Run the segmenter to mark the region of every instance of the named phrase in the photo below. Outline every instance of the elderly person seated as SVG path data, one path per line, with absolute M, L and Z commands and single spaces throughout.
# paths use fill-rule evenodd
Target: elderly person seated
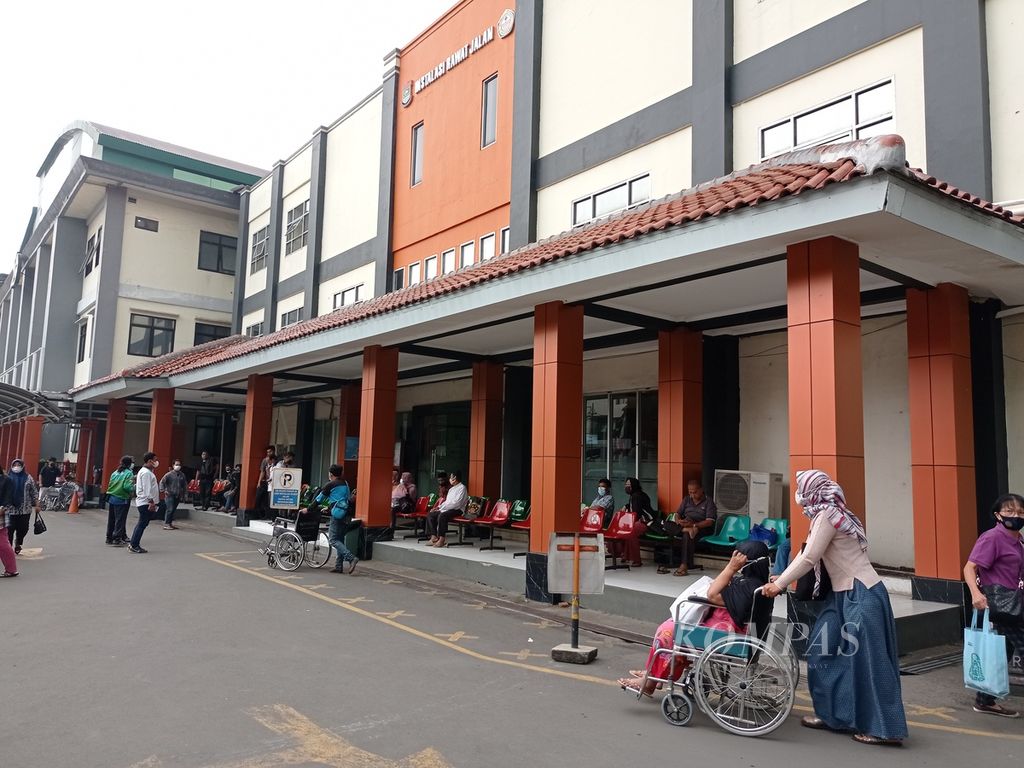
M 729 563 L 708 588 L 707 600 L 715 606 L 701 623 L 702 626 L 739 634 L 746 634 L 747 624 L 752 614 L 756 591 L 769 583 L 769 550 L 763 542 L 747 540 L 737 544 Z M 674 648 L 675 638 L 675 617 L 670 617 L 658 627 L 648 657 L 646 670 L 630 670 L 631 677 L 618 679 L 621 688 L 639 691 L 650 698 L 658 685 L 658 679 L 665 680 L 670 676 L 677 681 L 689 665 L 689 659 L 677 659 L 672 665 L 672 655 L 657 651 Z M 644 682 L 645 673 L 649 678 Z
M 417 490 L 410 472 L 402 472 L 400 476 L 396 468 L 393 473 L 391 499 L 391 527 L 396 528 L 397 516 L 401 514 L 408 514 L 414 510 L 417 499 Z
M 688 483 L 688 493 L 675 513 L 664 522 L 665 531 L 681 542 L 682 556 L 680 565 L 672 574 L 676 576 L 685 576 L 693 565 L 697 540 L 713 532 L 717 518 L 717 508 L 714 501 L 705 495 L 702 485 L 699 481 L 693 480 Z M 669 569 L 663 566 L 658 568 L 658 573 L 667 573 Z
M 611 482 L 608 478 L 603 478 L 598 481 L 597 490 L 597 495 L 588 507 L 591 509 L 601 509 L 603 512 L 603 520 L 602 527 L 607 528 L 615 512 L 614 500 L 611 488 Z

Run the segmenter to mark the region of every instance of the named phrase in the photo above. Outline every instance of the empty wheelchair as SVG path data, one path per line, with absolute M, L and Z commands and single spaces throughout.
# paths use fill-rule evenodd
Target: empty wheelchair
M 268 566 L 272 568 L 278 567 L 287 571 L 295 570 L 304 563 L 316 568 L 321 568 L 329 562 L 331 555 L 331 549 L 326 537 L 327 527 L 322 525 L 320 512 L 300 509 L 295 521 L 280 517 L 275 519 L 272 540 L 258 551 L 267 557 Z
M 722 729 L 741 736 L 759 736 L 769 734 L 781 726 L 792 710 L 799 671 L 798 662 L 791 649 L 781 650 L 772 639 L 771 625 L 773 600 L 765 597 L 757 590 L 748 627 L 753 634 L 739 634 L 678 620 L 683 604 L 676 609 L 673 646 L 657 649 L 654 656 L 669 655 L 668 675 L 663 678 L 651 676 L 649 667 L 638 689 L 626 688 L 639 699 L 646 684 L 653 681 L 668 689 L 661 702 L 662 713 L 670 724 L 683 727 L 691 721 L 695 708 L 699 708 Z M 712 605 L 705 598 L 690 597 L 688 602 Z M 685 671 L 680 675 L 680 665 L 685 666 Z

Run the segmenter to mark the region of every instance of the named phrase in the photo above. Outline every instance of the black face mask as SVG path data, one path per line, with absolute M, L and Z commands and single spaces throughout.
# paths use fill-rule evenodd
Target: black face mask
M 1013 531 L 1018 532 L 1024 529 L 1024 518 L 1020 517 L 1002 517 L 1000 520 L 1001 524 L 1007 529 Z

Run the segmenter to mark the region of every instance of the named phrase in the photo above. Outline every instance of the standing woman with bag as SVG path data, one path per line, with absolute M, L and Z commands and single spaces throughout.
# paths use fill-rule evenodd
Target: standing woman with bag
M 19 457 L 11 462 L 8 481 L 4 495 L 0 502 L 6 509 L 8 542 L 13 545 L 15 554 L 20 554 L 24 541 L 29 529 L 32 513 L 39 510 L 39 492 L 34 480 L 24 467 L 24 463 Z
M 853 732 L 853 739 L 861 743 L 898 745 L 908 735 L 899 674 L 896 629 L 887 590 L 868 559 L 865 528 L 856 515 L 847 508 L 842 488 L 820 469 L 797 472 L 796 500 L 811 522 L 806 546 L 776 580 L 764 588 L 764 595 L 775 598 L 781 591 L 780 585 L 792 584 L 822 560 L 831 578 L 833 593 L 826 599 L 810 636 L 815 639 L 808 649 L 808 684 L 816 715 L 802 717 L 801 725 L 812 729 Z
M 1024 655 L 1024 628 L 1019 615 L 1015 622 L 1012 616 L 996 614 L 1004 599 L 1008 602 L 1015 602 L 1018 610 L 1024 595 L 1018 594 L 1024 574 L 1024 546 L 1020 532 L 1024 525 L 1024 498 L 1016 494 L 1007 494 L 998 498 L 992 508 L 992 513 L 997 522 L 996 526 L 980 535 L 963 570 L 965 579 L 971 594 L 973 607 L 979 611 L 989 609 L 993 612 L 992 623 L 997 631 L 1007 639 L 1007 654 L 1011 657 L 1013 649 Z M 993 696 L 977 691 L 973 710 L 977 712 L 1010 718 L 1018 718 L 1020 713 L 998 704 Z
M 0 467 L 0 564 L 3 568 L 2 577 L 13 577 L 18 575 L 16 556 L 8 538 L 6 529 L 7 523 L 7 513 L 2 501 L 6 495 L 9 479 Z

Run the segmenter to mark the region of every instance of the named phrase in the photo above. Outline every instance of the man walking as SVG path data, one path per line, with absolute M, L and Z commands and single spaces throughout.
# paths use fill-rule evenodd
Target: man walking
M 204 511 L 209 509 L 210 504 L 213 484 L 216 476 L 217 462 L 205 449 L 201 454 L 201 460 L 198 467 L 198 475 L 200 491 L 200 506 Z
M 265 449 L 265 455 L 260 464 L 260 472 L 257 485 L 255 504 L 255 512 L 257 517 L 262 518 L 266 517 L 269 513 L 270 506 L 269 489 L 268 491 L 271 470 L 277 460 L 275 446 L 269 444 Z
M 131 553 L 145 553 L 148 551 L 141 547 L 141 539 L 144 532 L 149 523 L 151 515 L 156 511 L 159 498 L 159 486 L 154 471 L 160 466 L 155 452 L 147 452 L 143 457 L 143 465 L 138 474 L 136 481 L 136 503 L 139 515 L 139 520 L 134 530 L 127 550 Z
M 174 517 L 177 508 L 187 491 L 187 479 L 182 471 L 182 465 L 180 460 L 175 460 L 173 468 L 162 477 L 159 484 L 159 490 L 164 494 L 165 509 L 163 530 L 178 530 L 173 524 Z
M 345 573 L 345 563 L 349 564 L 347 572 L 351 574 L 359 560 L 345 545 L 345 535 L 354 527 L 359 525 L 354 519 L 354 512 L 351 507 L 350 490 L 344 478 L 344 470 L 341 465 L 335 464 L 328 467 L 329 483 L 322 488 L 315 500 L 318 505 L 328 507 L 331 514 L 328 537 L 330 546 L 336 550 L 336 564 L 333 573 Z

